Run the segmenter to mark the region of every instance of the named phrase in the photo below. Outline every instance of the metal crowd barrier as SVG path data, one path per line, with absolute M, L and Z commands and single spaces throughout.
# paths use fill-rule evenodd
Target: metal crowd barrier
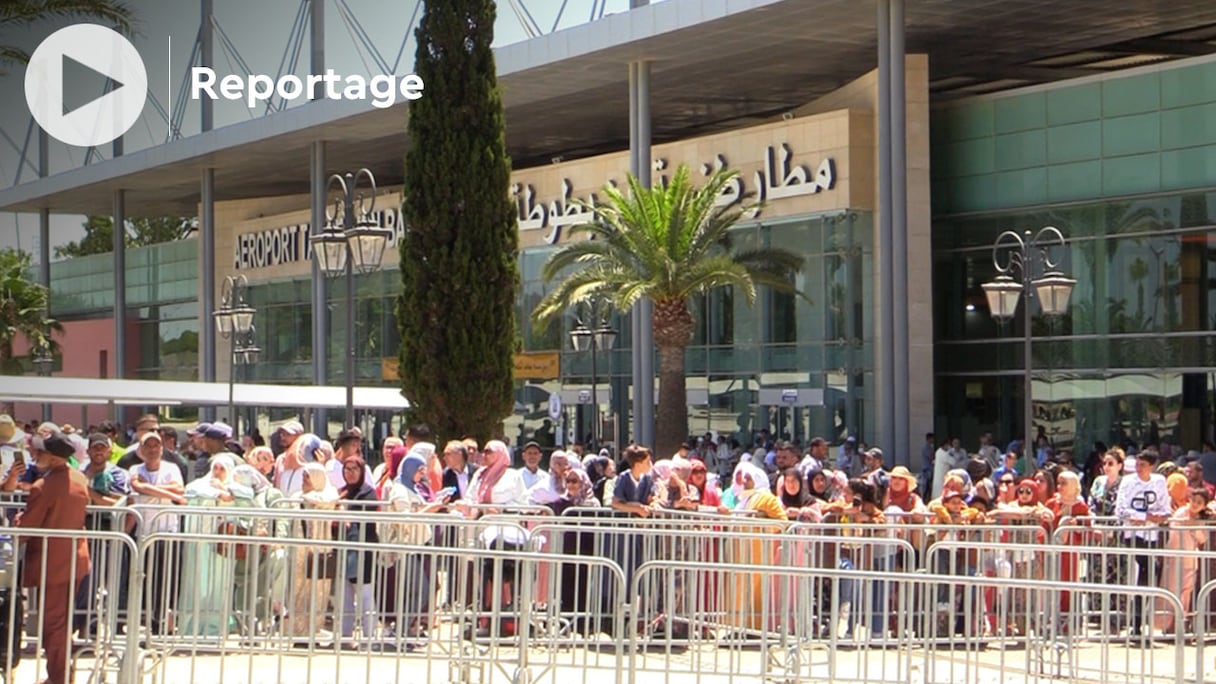
M 1194 596 L 1194 588 L 1210 583 L 1203 570 L 1216 555 L 1209 551 L 1189 551 L 1132 545 L 1093 548 L 1054 544 L 1018 544 L 979 542 L 943 541 L 934 545 L 925 559 L 925 572 L 953 575 L 1045 580 L 1064 587 L 1077 583 L 1103 587 L 1101 591 L 1061 590 L 1059 609 L 1070 618 L 1066 628 L 1077 638 L 1100 639 L 1112 634 L 1140 632 L 1136 639 L 1152 639 L 1157 633 L 1165 637 L 1190 634 L 1204 614 L 1212 614 L 1206 597 Z M 1107 590 L 1112 586 L 1135 586 L 1142 576 L 1145 583 L 1141 588 L 1157 588 L 1173 596 L 1181 608 L 1181 616 L 1174 616 L 1169 609 L 1138 597 L 1129 603 L 1122 593 Z M 1138 625 L 1135 617 L 1137 613 L 1141 616 Z M 1024 602 L 1027 597 L 1014 597 Z
M 1096 644 L 1077 644 L 1058 628 L 1058 613 L 1006 607 L 1000 617 L 1024 617 L 1033 631 L 1020 637 L 984 633 L 984 595 L 990 592 L 1019 592 L 1043 597 L 1041 605 L 1056 605 L 1064 586 L 1050 581 L 753 565 L 734 566 L 726 573 L 719 564 L 664 561 L 644 562 L 635 575 L 632 588 L 642 607 L 638 622 L 659 619 L 671 626 L 657 634 L 630 634 L 628 682 L 664 681 L 678 671 L 678 680 L 692 684 L 750 682 L 996 682 L 1019 681 L 1194 682 L 1197 670 L 1186 670 L 1188 647 L 1179 635 L 1155 648 L 1110 639 Z M 1069 586 L 1072 591 L 1113 591 L 1128 597 L 1143 596 L 1166 603 L 1178 617 L 1182 610 L 1177 598 L 1162 589 L 1084 585 Z M 674 601 L 680 586 L 712 586 L 726 598 L 711 605 L 697 602 L 706 593 L 693 593 L 692 600 Z M 915 612 L 912 596 L 937 595 L 952 597 L 949 611 Z M 737 623 L 774 625 L 747 638 L 722 638 L 736 632 Z M 827 584 L 827 597 L 816 588 Z
M 0 527 L 0 631 L 0 681 L 13 681 L 20 665 L 20 678 L 41 682 L 43 672 L 78 673 L 87 672 L 89 680 L 100 682 L 110 675 L 118 676 L 125 650 L 117 638 L 125 612 L 125 561 L 135 556 L 135 545 L 127 533 L 110 531 L 72 531 Z M 91 550 L 90 568 L 82 568 L 77 556 L 77 547 L 82 541 Z
M 137 544 L 124 532 L 77 532 L 95 548 L 97 584 L 76 591 L 96 607 L 78 616 L 97 619 L 76 667 L 92 672 L 91 682 L 375 682 L 614 681 L 646 682 L 867 681 L 934 682 L 1043 679 L 1155 682 L 1203 681 L 1202 659 L 1216 583 L 1197 584 L 1195 608 L 1170 589 L 1106 582 L 1080 562 L 1074 580 L 1062 568 L 1085 549 L 1038 542 L 1039 526 L 925 526 L 923 538 L 908 537 L 909 525 L 809 524 L 684 512 L 641 519 L 590 508 L 559 517 L 493 511 L 470 520 L 456 515 L 226 506 L 171 506 L 100 511 L 122 521 L 137 514 Z M 1129 636 L 1103 622 L 1139 598 L 1153 615 L 1191 626 L 1193 645 L 1180 628 L 1171 637 Z M 1131 566 L 1136 556 L 1164 560 L 1213 558 L 1209 553 L 1114 547 L 1094 549 L 1106 562 Z M 40 617 L 46 598 L 29 591 L 28 613 Z M 34 668 L 21 664 L 21 680 L 33 678 Z M 25 649 L 43 645 L 31 630 Z

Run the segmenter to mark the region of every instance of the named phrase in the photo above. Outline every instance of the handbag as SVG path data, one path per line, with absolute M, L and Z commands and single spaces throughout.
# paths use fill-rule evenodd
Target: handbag
M 333 579 L 337 577 L 337 550 L 315 551 L 310 550 L 306 559 L 305 574 L 307 579 Z
M 240 561 L 247 560 L 248 544 L 242 543 L 232 543 L 216 542 L 215 547 L 217 554 Z M 249 529 L 233 521 L 224 521 L 218 526 L 217 534 L 241 537 L 249 536 Z

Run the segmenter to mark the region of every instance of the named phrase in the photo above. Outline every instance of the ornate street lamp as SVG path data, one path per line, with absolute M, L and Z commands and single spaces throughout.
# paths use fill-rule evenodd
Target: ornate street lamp
M 999 235 L 993 246 L 993 265 L 999 276 L 993 281 L 982 285 L 992 316 L 1000 323 L 1012 320 L 1023 292 L 1026 296 L 1023 305 L 1024 337 L 1024 427 L 1026 435 L 1023 447 L 1028 456 L 1034 447 L 1032 376 L 1032 323 L 1030 299 L 1037 298 L 1044 316 L 1055 317 L 1065 313 L 1076 281 L 1057 270 L 1058 263 L 1051 258 L 1050 248 L 1066 246 L 1066 240 L 1058 229 L 1049 225 L 1034 233 L 1027 231 L 1021 235 L 1013 231 L 1006 231 Z M 1036 271 L 1044 272 L 1040 278 L 1033 278 Z M 1007 258 L 1001 260 L 1002 251 Z
M 599 411 L 600 407 L 597 394 L 598 374 L 597 357 L 600 350 L 610 351 L 613 347 L 618 332 L 605 322 L 599 325 L 594 331 L 587 327 L 582 321 L 578 321 L 577 326 L 570 331 L 571 342 L 574 350 L 579 352 L 590 351 L 593 416 L 593 432 L 597 447 L 601 440 L 601 423 Z
M 237 366 L 251 365 L 259 361 L 260 349 L 256 346 L 253 320 L 256 310 L 245 301 L 249 282 L 243 274 L 227 277 L 222 288 L 220 306 L 213 314 L 218 333 L 226 340 L 231 340 L 228 404 L 228 415 L 236 432 L 240 432 L 239 420 L 235 415 L 234 389 Z
M 355 377 L 355 335 L 354 273 L 369 274 L 379 270 L 387 247 L 393 235 L 391 230 L 379 227 L 370 218 L 374 210 L 377 190 L 374 176 L 370 170 L 363 168 L 354 173 L 332 174 L 327 183 L 327 193 L 336 186 L 339 193 L 334 202 L 332 211 L 327 209 L 325 230 L 312 236 L 310 240 L 319 269 L 329 278 L 346 277 L 346 425 L 355 426 L 353 392 Z M 362 179 L 371 188 L 366 196 L 357 190 Z

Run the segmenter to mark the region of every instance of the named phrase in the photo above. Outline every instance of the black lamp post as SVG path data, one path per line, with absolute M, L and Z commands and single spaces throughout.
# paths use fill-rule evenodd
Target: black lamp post
M 570 333 L 572 345 L 575 351 L 590 351 L 591 367 L 591 403 L 593 407 L 593 433 L 597 447 L 601 440 L 601 423 L 599 411 L 600 407 L 597 394 L 598 376 L 597 358 L 599 350 L 612 350 L 618 332 L 605 321 L 593 331 L 580 321 Z
M 1024 428 L 1025 432 L 1024 455 L 1033 454 L 1034 444 L 1032 379 L 1033 375 L 1031 347 L 1032 343 L 1032 321 L 1030 300 L 1037 297 L 1043 314 L 1052 317 L 1063 315 L 1067 310 L 1070 297 L 1076 281 L 1057 270 L 1058 263 L 1052 259 L 1049 250 L 1053 247 L 1064 247 L 1067 241 L 1056 227 L 1047 226 L 1034 233 L 1026 231 L 1021 235 L 1014 231 L 1006 231 L 999 235 L 993 247 L 993 265 L 999 275 L 994 281 L 981 285 L 986 295 L 991 314 L 999 323 L 1012 320 L 1022 294 L 1026 295 L 1023 305 L 1024 339 Z M 1042 277 L 1034 278 L 1035 272 L 1043 272 Z M 1001 260 L 1001 252 L 1005 252 L 1005 260 Z
M 375 178 L 370 170 L 363 168 L 354 173 L 334 174 L 328 179 L 327 192 L 336 185 L 339 193 L 334 202 L 332 212 L 326 209 L 326 230 L 310 237 L 314 256 L 320 269 L 327 277 L 334 278 L 345 275 L 346 281 L 346 340 L 347 352 L 345 362 L 346 390 L 346 423 L 348 427 L 355 425 L 353 394 L 355 375 L 355 291 L 354 273 L 369 274 L 381 269 L 383 257 L 392 234 L 391 230 L 377 227 L 369 217 L 375 208 L 376 192 Z M 366 197 L 357 189 L 361 180 L 365 180 L 370 189 Z
M 213 314 L 219 335 L 227 340 L 231 340 L 228 404 L 228 414 L 236 433 L 240 435 L 240 425 L 235 413 L 234 396 L 234 389 L 237 367 L 256 364 L 260 357 L 260 349 L 256 345 L 253 318 L 256 310 L 246 302 L 248 283 L 245 275 L 227 276 L 222 290 L 220 307 Z
M 54 364 L 54 358 L 50 348 L 50 344 L 44 340 L 38 344 L 33 353 L 32 360 L 32 364 L 37 374 L 42 377 L 50 377 Z M 42 421 L 48 421 L 51 419 L 51 406 L 48 402 L 41 405 Z

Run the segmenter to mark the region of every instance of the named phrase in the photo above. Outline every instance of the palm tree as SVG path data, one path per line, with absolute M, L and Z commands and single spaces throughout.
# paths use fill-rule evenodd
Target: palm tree
M 23 369 L 14 357 L 14 343 L 18 337 L 24 338 L 32 349 L 45 349 L 53 354 L 58 346 L 52 336 L 52 332 L 62 330 L 61 325 L 46 316 L 49 297 L 48 289 L 29 279 L 28 274 L 32 259 L 29 254 L 8 249 L 0 250 L 0 372 L 8 374 L 20 373 Z
M 125 3 L 119 0 L 3 0 L 0 4 L 0 35 L 20 35 L 20 31 L 40 21 L 51 19 L 86 19 L 97 20 L 124 32 L 130 32 L 132 25 L 132 13 Z M 0 44 L 0 67 L 27 63 L 30 55 L 18 46 Z
M 653 301 L 653 339 L 660 356 L 660 382 L 655 445 L 658 454 L 671 454 L 687 436 L 685 349 L 693 338 L 694 324 L 689 301 L 718 287 L 736 287 L 753 305 L 758 284 L 786 292 L 794 291 L 793 275 L 802 268 L 803 258 L 783 249 L 763 248 L 733 251 L 728 232 L 752 206 L 719 206 L 717 200 L 738 173 L 719 169 L 702 188 L 693 188 L 688 168 L 681 164 L 668 184 L 646 189 L 632 174 L 628 179 L 628 196 L 610 184 L 604 188 L 605 201 L 586 208 L 594 213 L 594 222 L 573 228 L 572 235 L 584 235 L 591 239 L 570 243 L 553 253 L 541 273 L 546 282 L 561 279 L 532 312 L 533 322 L 542 327 L 573 306 L 601 299 L 620 312 L 627 312 L 644 297 Z

